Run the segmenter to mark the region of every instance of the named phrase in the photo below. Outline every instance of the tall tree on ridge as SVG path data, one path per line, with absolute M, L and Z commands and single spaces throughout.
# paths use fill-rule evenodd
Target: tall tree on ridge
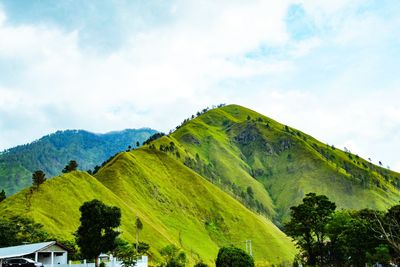
M 46 181 L 45 174 L 42 170 L 39 170 L 35 171 L 32 175 L 32 183 L 35 187 L 39 188 L 38 187 Z
M 77 170 L 78 164 L 75 160 L 70 160 L 68 164 L 66 165 L 62 171 L 63 173 L 67 173 Z

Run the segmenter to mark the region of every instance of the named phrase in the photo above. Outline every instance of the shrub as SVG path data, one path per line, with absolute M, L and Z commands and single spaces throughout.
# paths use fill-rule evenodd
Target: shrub
M 232 266 L 239 267 L 254 267 L 254 259 L 244 251 L 238 248 L 232 246 L 230 247 L 223 247 L 219 250 L 216 262 L 216 267 L 234 267 Z

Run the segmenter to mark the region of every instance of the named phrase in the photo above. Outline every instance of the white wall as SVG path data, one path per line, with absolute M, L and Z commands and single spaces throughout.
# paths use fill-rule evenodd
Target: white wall
M 53 267 L 95 267 L 95 264 L 93 263 L 87 263 L 85 264 L 62 264 L 56 265 Z M 148 267 L 148 256 L 142 256 L 137 262 L 135 266 L 136 267 Z M 120 267 L 122 266 L 122 262 L 120 261 L 116 261 L 112 262 L 104 262 L 106 263 L 106 267 Z M 44 266 L 47 267 L 52 267 L 50 266 Z
M 54 252 L 54 264 L 55 267 L 61 264 L 66 264 L 68 263 L 68 259 L 67 254 L 65 251 L 62 255 L 58 256 L 57 257 Z M 47 266 L 51 266 L 51 255 L 50 253 L 46 253 L 47 257 L 44 257 L 44 253 L 40 253 L 39 251 L 38 260 L 39 262 L 43 263 L 43 265 Z

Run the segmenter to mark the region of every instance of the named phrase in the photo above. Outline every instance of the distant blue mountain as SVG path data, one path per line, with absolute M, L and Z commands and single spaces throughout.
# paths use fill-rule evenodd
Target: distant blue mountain
M 96 165 L 100 165 L 109 158 L 120 151 L 127 150 L 128 147 L 135 148 L 138 141 L 140 144 L 158 131 L 147 128 L 139 129 L 128 129 L 121 131 L 110 132 L 105 134 L 97 134 L 82 130 L 72 130 L 58 131 L 43 137 L 29 144 L 18 146 L 4 151 L 0 153 L 0 192 L 3 188 L 8 196 L 32 184 L 32 173 L 37 170 L 43 170 L 46 174 L 47 178 L 60 174 L 65 165 L 71 160 L 76 160 L 79 164 L 78 169 L 83 170 L 93 169 Z

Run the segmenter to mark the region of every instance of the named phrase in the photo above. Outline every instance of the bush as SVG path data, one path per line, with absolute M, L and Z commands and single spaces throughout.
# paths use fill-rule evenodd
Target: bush
M 208 265 L 202 262 L 199 262 L 195 264 L 194 267 L 208 267 Z
M 160 250 L 160 254 L 164 257 L 166 263 L 161 266 L 170 267 L 183 267 L 186 265 L 187 261 L 186 254 L 177 247 L 175 245 L 171 244 L 172 245 L 168 245 Z
M 216 267 L 254 267 L 254 259 L 244 251 L 238 248 L 232 246 L 230 247 L 223 247 L 219 250 L 216 262 Z

